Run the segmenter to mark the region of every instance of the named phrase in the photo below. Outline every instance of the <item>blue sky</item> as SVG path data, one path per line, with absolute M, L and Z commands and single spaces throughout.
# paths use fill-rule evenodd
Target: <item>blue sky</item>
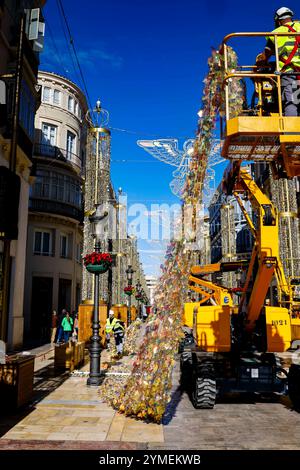
M 62 0 L 86 82 L 92 105 L 100 97 L 103 107 L 110 111 L 110 126 L 126 131 L 112 131 L 112 178 L 115 188 L 122 187 L 127 194 L 129 203 L 144 202 L 149 206 L 153 202 L 175 203 L 179 201 L 169 189 L 173 168 L 155 160 L 135 144 L 138 139 L 174 137 L 180 139 L 180 147 L 185 139 L 194 137 L 197 126 L 197 113 L 201 105 L 203 80 L 207 71 L 207 61 L 213 47 L 217 47 L 227 33 L 241 31 L 268 31 L 273 29 L 274 10 L 283 5 L 275 3 L 253 0 L 249 2 L 236 1 L 166 0 L 118 0 L 81 2 L 69 0 Z M 79 84 L 67 46 L 55 0 L 48 0 L 44 9 L 46 21 L 46 35 L 44 52 L 41 56 L 41 68 L 65 75 Z M 237 48 L 240 57 L 244 63 L 249 60 L 252 64 L 257 53 L 263 48 L 264 40 L 240 43 Z M 143 259 L 146 273 L 157 273 L 158 258 L 150 257 L 143 253 Z M 295 11 L 300 18 L 300 4 L 291 0 L 287 5 Z

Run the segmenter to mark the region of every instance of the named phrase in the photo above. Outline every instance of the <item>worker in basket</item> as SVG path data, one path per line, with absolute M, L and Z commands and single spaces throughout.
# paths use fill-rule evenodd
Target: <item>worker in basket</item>
M 298 116 L 300 109 L 299 102 L 300 104 L 300 21 L 293 21 L 294 14 L 292 10 L 286 7 L 280 7 L 275 14 L 275 22 L 276 28 L 271 32 L 299 32 L 299 35 L 289 36 L 278 36 L 277 39 L 279 59 L 279 65 L 281 69 L 281 90 L 284 116 Z M 269 58 L 275 54 L 275 38 L 271 36 L 266 38 L 267 42 L 264 51 L 256 56 L 256 63 L 259 67 L 267 63 Z

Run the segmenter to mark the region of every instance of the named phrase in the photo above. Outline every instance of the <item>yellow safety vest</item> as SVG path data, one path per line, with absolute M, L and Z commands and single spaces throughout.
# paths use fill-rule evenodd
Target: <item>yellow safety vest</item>
M 119 319 L 116 319 L 116 322 L 113 327 L 113 330 L 115 333 L 117 329 L 119 331 L 120 329 L 124 331 L 125 330 L 123 322 Z
M 278 52 L 279 56 L 287 60 L 294 48 L 296 39 L 296 36 L 290 36 L 278 36 L 277 38 Z M 291 63 L 283 70 L 290 72 L 294 70 L 293 66 L 296 67 L 300 67 L 300 49 L 298 49 L 293 57 Z M 299 20 L 294 22 L 288 22 L 287 24 L 293 28 L 296 31 L 300 33 L 300 24 Z M 282 25 L 271 32 L 289 32 L 288 26 Z M 271 36 L 265 38 L 270 41 L 274 44 L 275 42 L 275 38 Z M 279 60 L 279 65 L 282 70 L 285 64 L 284 61 Z
M 112 332 L 113 328 L 116 324 L 119 321 L 115 318 L 113 318 L 113 319 L 110 323 L 110 319 L 108 317 L 107 319 L 106 326 L 105 330 L 107 334 L 108 333 Z

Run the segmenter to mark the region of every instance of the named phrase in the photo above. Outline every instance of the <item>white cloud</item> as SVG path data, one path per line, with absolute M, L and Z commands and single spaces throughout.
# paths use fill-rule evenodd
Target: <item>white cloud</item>
M 67 46 L 66 41 L 61 38 L 56 38 L 55 40 L 56 48 L 51 40 L 46 38 L 45 47 L 41 56 L 41 67 L 50 69 L 54 71 L 60 71 L 60 73 L 74 73 L 74 63 L 76 68 L 77 68 L 76 60 L 72 50 Z M 88 70 L 89 72 L 93 70 L 96 71 L 101 67 L 107 67 L 117 69 L 121 68 L 123 63 L 123 58 L 116 54 L 106 50 L 105 46 L 99 45 L 98 47 L 86 45 L 83 47 L 76 47 L 77 56 L 81 67 L 83 71 Z
M 105 50 L 93 48 L 88 48 L 85 50 L 80 50 L 78 53 L 79 62 L 84 65 L 88 67 L 95 67 L 99 63 L 104 63 L 108 65 L 113 68 L 120 68 L 123 63 L 123 58 L 115 54 L 106 52 Z

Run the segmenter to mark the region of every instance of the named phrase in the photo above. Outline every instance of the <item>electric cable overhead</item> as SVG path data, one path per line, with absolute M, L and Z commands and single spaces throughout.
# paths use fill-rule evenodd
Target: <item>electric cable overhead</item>
M 177 138 L 181 139 L 185 139 L 185 140 L 190 138 L 190 136 L 175 136 L 177 137 L 171 136 L 163 136 L 160 134 L 150 134 L 146 132 L 126 129 L 109 126 L 109 129 L 114 131 L 121 132 L 129 134 L 141 136 L 146 137 L 150 137 L 158 139 L 166 138 L 170 139 Z
M 61 67 L 65 74 L 69 76 L 70 74 L 69 72 L 64 65 L 63 62 L 61 55 L 56 43 L 49 21 L 45 18 L 45 22 L 47 27 L 47 29 L 49 32 L 49 36 L 54 48 L 57 61 Z
M 87 98 L 90 108 L 93 109 L 87 87 L 83 72 L 80 64 L 77 52 L 75 46 L 74 41 L 67 18 L 64 9 L 63 5 L 61 0 L 56 0 L 57 6 L 62 20 L 63 19 L 69 38 L 69 40 L 66 36 L 65 28 L 64 28 L 62 23 L 62 28 L 64 33 L 67 44 L 72 47 L 73 54 L 70 53 L 73 64 L 74 71 L 78 78 L 78 70 L 80 74 L 80 78 L 79 82 L 81 82 Z M 151 134 L 146 132 L 131 130 L 127 129 L 108 126 L 109 129 L 113 131 L 122 132 L 128 134 L 154 138 L 158 139 L 163 137 L 158 134 Z M 177 138 L 186 140 L 191 137 L 185 136 L 177 136 Z M 78 67 L 77 71 L 76 65 L 74 63 L 73 53 Z M 164 138 L 172 138 L 174 137 L 169 137 L 164 136 Z
M 63 18 L 68 32 L 70 45 L 71 45 L 76 61 L 81 78 L 83 86 L 90 108 L 93 109 L 90 98 L 87 88 L 86 83 L 80 63 L 78 57 L 74 42 L 73 36 L 72 36 L 68 22 L 63 6 L 61 0 L 57 0 L 57 4 L 61 14 Z
M 69 38 L 68 40 L 65 24 L 62 13 L 59 5 L 57 0 L 57 5 L 61 27 L 66 43 L 67 47 L 67 50 L 70 56 L 73 68 L 74 73 L 74 77 L 75 76 L 79 86 L 83 87 L 82 81 L 80 76 L 78 72 L 78 67 L 76 67 L 76 65 L 70 42 Z

